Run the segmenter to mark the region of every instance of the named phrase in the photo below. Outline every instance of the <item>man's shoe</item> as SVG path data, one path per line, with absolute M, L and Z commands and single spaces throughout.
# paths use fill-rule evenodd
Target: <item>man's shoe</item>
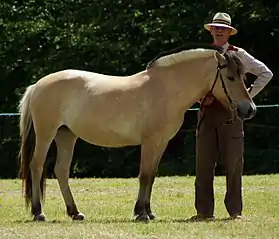
M 233 220 L 237 220 L 242 219 L 242 216 L 238 214 L 232 214 L 231 216 L 230 214 L 230 219 Z
M 196 215 L 191 217 L 190 220 L 191 221 L 195 222 L 204 221 L 212 221 L 214 220 L 214 216 L 205 215 L 199 214 Z

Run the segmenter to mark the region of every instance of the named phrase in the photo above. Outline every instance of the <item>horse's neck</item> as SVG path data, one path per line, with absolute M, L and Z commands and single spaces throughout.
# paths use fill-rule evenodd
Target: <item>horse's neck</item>
M 209 91 L 213 84 L 215 75 L 216 73 L 214 69 L 215 65 L 215 61 L 211 56 L 211 58 L 192 60 L 188 62 L 178 64 L 171 69 L 171 73 L 168 75 L 166 71 L 166 76 L 169 76 L 168 85 L 169 83 L 169 88 L 172 88 L 174 94 L 173 97 L 177 102 L 179 104 L 186 108 L 190 107 L 202 98 Z

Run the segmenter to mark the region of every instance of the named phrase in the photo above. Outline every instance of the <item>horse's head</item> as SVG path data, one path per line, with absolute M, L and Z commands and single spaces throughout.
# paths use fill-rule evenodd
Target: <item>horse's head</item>
M 225 106 L 229 106 L 229 108 L 233 114 L 237 113 L 237 116 L 243 120 L 252 118 L 256 112 L 256 106 L 253 101 L 248 92 L 244 83 L 245 76 L 244 71 L 244 67 L 240 58 L 233 52 L 227 52 L 223 54 L 216 52 L 215 54 L 215 58 L 218 64 L 216 78 L 214 84 L 216 84 L 213 89 L 213 93 L 218 100 Z

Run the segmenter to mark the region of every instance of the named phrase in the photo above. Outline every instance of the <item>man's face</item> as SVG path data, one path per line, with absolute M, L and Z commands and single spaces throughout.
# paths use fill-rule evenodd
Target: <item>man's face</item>
M 211 34 L 213 37 L 215 44 L 221 45 L 226 44 L 230 36 L 232 29 L 225 27 L 223 27 L 211 26 L 210 30 Z

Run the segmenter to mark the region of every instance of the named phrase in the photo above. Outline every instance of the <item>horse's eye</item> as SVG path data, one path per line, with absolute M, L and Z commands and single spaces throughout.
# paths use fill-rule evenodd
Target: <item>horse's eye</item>
M 234 81 L 234 77 L 229 76 L 228 78 L 230 81 Z

